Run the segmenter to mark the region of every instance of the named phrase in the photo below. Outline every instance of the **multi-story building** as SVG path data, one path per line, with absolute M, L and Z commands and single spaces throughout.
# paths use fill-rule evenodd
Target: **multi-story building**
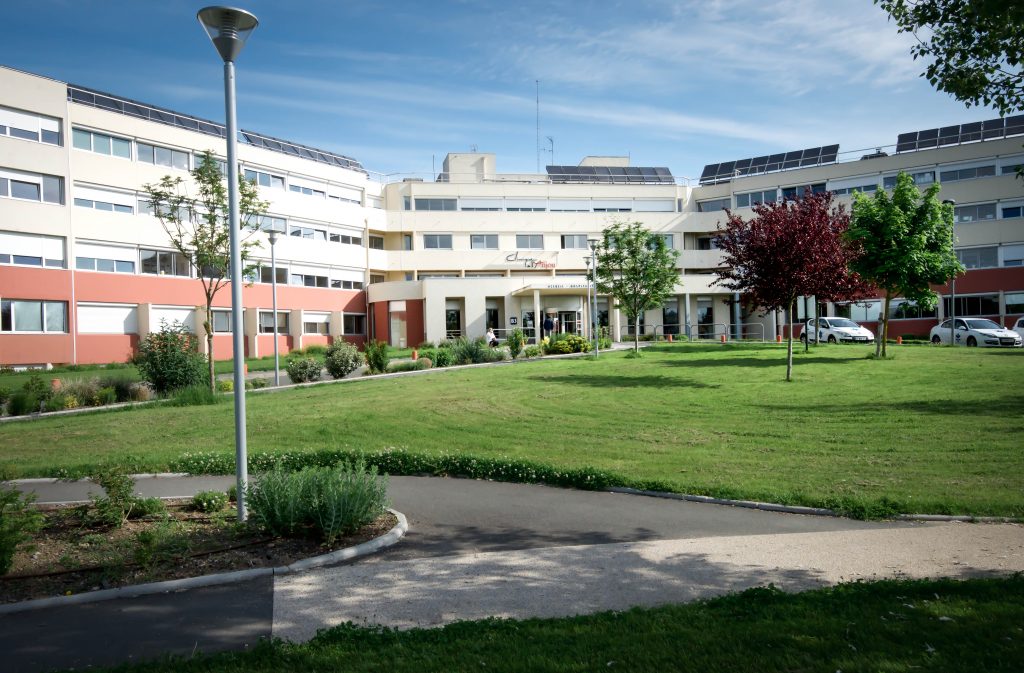
M 1015 118 L 901 135 L 894 151 L 847 157 L 832 146 L 710 165 L 699 180 L 678 179 L 663 167 L 634 167 L 623 157 L 587 157 L 577 166 L 550 166 L 544 174 L 501 174 L 492 153 L 451 153 L 438 176 L 386 182 L 372 176 L 355 159 L 247 131 L 240 132 L 239 162 L 269 204 L 260 227 L 282 232 L 277 244 L 278 316 L 272 313 L 270 247 L 265 232 L 256 233 L 260 271 L 243 290 L 247 355 L 269 354 L 276 319 L 283 351 L 342 338 L 358 342 L 371 337 L 402 346 L 519 326 L 536 339 L 543 316 L 557 318 L 560 331 L 582 331 L 590 322 L 586 273 L 587 242 L 614 221 L 640 221 L 679 251 L 677 292 L 662 308 L 644 314 L 640 330 L 650 334 L 688 334 L 693 337 L 771 339 L 786 328 L 782 316 L 763 315 L 714 283 L 721 257 L 712 240 L 726 208 L 748 217 L 752 204 L 828 189 L 848 204 L 852 191 L 890 187 L 899 171 L 908 171 L 921 186 L 938 181 L 956 205 L 958 253 L 969 271 L 956 282 L 956 314 L 987 316 L 1004 323 L 1024 313 L 1024 185 L 1015 175 L 1024 158 L 1024 118 Z M 195 272 L 171 247 L 168 235 L 147 206 L 144 186 L 168 174 L 185 177 L 204 150 L 223 155 L 225 131 L 222 124 L 10 69 L 0 70 L 0 365 L 123 361 L 162 320 L 179 320 L 201 333 L 203 294 Z M 930 313 L 903 301 L 894 301 L 892 334 L 923 334 L 949 311 L 949 289 L 939 288 L 946 301 Z M 231 357 L 229 291 L 219 293 L 214 320 L 216 358 Z M 880 301 L 819 307 L 872 324 L 879 318 Z M 620 339 L 632 329 L 606 297 L 597 298 L 598 318 Z

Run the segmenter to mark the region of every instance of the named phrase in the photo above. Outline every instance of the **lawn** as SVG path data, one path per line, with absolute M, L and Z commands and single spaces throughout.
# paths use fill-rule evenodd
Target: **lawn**
M 308 644 L 263 643 L 250 652 L 223 654 L 187 662 L 181 660 L 117 669 L 122 671 L 199 673 L 334 671 L 349 673 L 364 671 L 416 672 L 501 671 L 515 672 L 664 671 L 712 673 L 845 671 L 930 671 L 948 673 L 1019 671 L 1024 657 L 1024 579 L 1017 577 L 1005 580 L 901 582 L 844 585 L 790 596 L 771 589 L 757 589 L 700 603 L 564 619 L 464 622 L 441 629 L 400 632 L 344 626 L 324 632 Z
M 869 360 L 870 346 L 819 346 L 796 356 L 794 383 L 784 383 L 784 351 L 780 346 L 668 344 L 649 347 L 641 359 L 628 359 L 623 352 L 603 353 L 598 361 L 586 358 L 522 362 L 505 366 L 451 370 L 254 395 L 247 398 L 250 453 L 346 448 L 369 451 L 395 446 L 422 453 L 448 452 L 535 461 L 563 468 L 591 467 L 617 474 L 632 484 L 653 483 L 675 491 L 789 503 L 846 507 L 896 501 L 898 511 L 1024 516 L 1024 393 L 1020 389 L 1024 352 L 915 346 L 893 347 L 894 360 Z M 0 465 L 10 476 L 54 475 L 62 468 L 78 472 L 104 460 L 135 456 L 139 468 L 161 470 L 186 451 L 233 452 L 233 408 L 227 403 L 210 407 L 153 407 L 0 425 Z

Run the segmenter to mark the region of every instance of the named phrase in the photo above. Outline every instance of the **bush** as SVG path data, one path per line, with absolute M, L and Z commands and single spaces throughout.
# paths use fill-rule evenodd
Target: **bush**
M 127 519 L 136 505 L 138 500 L 134 494 L 134 481 L 126 472 L 125 467 L 118 465 L 107 465 L 91 476 L 91 480 L 104 490 L 105 496 L 92 496 L 96 519 L 100 522 L 115 527 L 120 527 Z
M 417 350 L 421 351 L 428 350 L 432 350 L 436 347 L 434 343 L 430 341 L 424 341 L 418 345 Z
M 540 346 L 534 345 L 529 345 L 524 348 L 523 355 L 526 358 L 534 358 L 539 357 L 543 354 Z
M 145 383 L 141 382 L 131 383 L 129 397 L 131 401 L 143 402 L 152 399 L 153 395 L 152 389 Z
M 33 494 L 24 496 L 15 488 L 0 487 L 0 575 L 6 574 L 12 567 L 14 554 L 20 544 L 30 539 L 30 533 L 41 529 L 43 522 L 43 516 L 30 505 L 36 499 Z
M 512 359 L 517 358 L 521 353 L 526 342 L 526 336 L 522 329 L 516 328 L 510 331 L 507 336 L 506 341 Z
M 112 388 L 115 393 L 115 402 L 124 402 L 131 401 L 132 397 L 132 388 L 134 382 L 122 376 L 106 376 L 98 378 L 98 386 L 101 388 Z
M 346 341 L 338 340 L 331 344 L 326 351 L 325 365 L 329 374 L 336 379 L 343 378 L 360 367 L 364 360 L 363 356 L 354 345 Z
M 330 467 L 308 467 L 297 472 L 289 472 L 279 466 L 259 476 L 250 487 L 248 498 L 252 523 L 273 535 L 295 536 L 312 532 L 330 545 L 338 536 L 353 532 L 380 516 L 385 511 L 387 478 L 377 474 L 376 468 L 368 468 L 361 460 L 353 464 L 344 463 Z
M 61 411 L 69 409 L 73 409 L 78 407 L 78 400 L 74 395 L 62 390 L 57 392 L 44 402 L 44 410 L 47 412 Z
M 98 380 L 94 378 L 71 381 L 65 383 L 62 388 L 63 393 L 74 396 L 80 406 L 97 406 L 100 404 Z
M 42 379 L 38 374 L 33 374 L 23 385 L 23 391 L 33 396 L 40 401 L 46 401 L 53 394 L 53 390 L 50 384 Z
M 233 379 L 220 379 L 216 381 L 216 391 L 221 393 L 228 392 L 233 392 L 234 388 L 234 384 Z
M 321 376 L 323 365 L 319 360 L 312 358 L 304 357 L 294 358 L 289 360 L 286 367 L 286 372 L 293 383 L 301 383 L 319 380 Z
M 263 389 L 268 387 L 269 383 L 267 379 L 263 378 L 255 378 L 246 381 L 246 389 Z
M 579 335 L 562 333 L 558 335 L 545 346 L 545 352 L 548 354 L 563 354 L 587 352 L 591 350 L 592 344 Z
M 448 367 L 455 363 L 451 348 L 446 347 L 444 348 L 438 348 L 433 354 L 431 358 L 435 367 L 443 368 Z
M 311 345 L 301 350 L 301 353 L 306 356 L 318 356 L 323 357 L 326 353 L 329 347 L 324 345 Z
M 481 363 L 489 361 L 488 356 L 489 347 L 483 338 L 472 339 L 468 339 L 464 337 L 460 337 L 453 341 L 450 348 L 454 364 L 460 365 Z
M 117 390 L 113 387 L 103 387 L 98 390 L 96 398 L 98 405 L 102 406 L 116 403 L 118 401 L 117 396 Z
M 228 496 L 225 492 L 217 491 L 203 491 L 194 495 L 191 501 L 191 508 L 199 512 L 208 513 L 212 513 L 220 511 L 226 507 L 228 500 Z
M 224 398 L 220 395 L 212 391 L 204 384 L 190 386 L 177 390 L 174 395 L 172 405 L 180 407 L 212 405 L 220 403 Z
M 0 387 L 0 408 L 9 400 L 11 393 L 7 388 Z
M 28 392 L 22 391 L 18 391 L 12 394 L 8 402 L 7 409 L 8 414 L 12 416 L 19 416 L 33 413 L 37 413 L 40 409 L 40 402 L 38 398 Z
M 207 358 L 197 350 L 198 343 L 196 337 L 180 323 L 176 321 L 170 324 L 162 322 L 160 331 L 150 334 L 139 343 L 139 351 L 133 360 L 144 380 L 148 381 L 158 393 L 166 393 L 170 391 L 201 384 L 207 379 Z
M 160 498 L 154 497 L 148 498 L 133 498 L 133 505 L 129 514 L 129 518 L 154 517 L 165 513 L 167 509 L 165 504 Z
M 425 357 L 420 357 L 417 361 L 421 370 L 432 369 L 433 365 L 431 358 Z
M 365 355 L 369 373 L 373 374 L 384 373 L 388 370 L 388 364 L 390 360 L 389 347 L 387 343 L 382 341 L 373 340 L 368 342 L 365 347 Z

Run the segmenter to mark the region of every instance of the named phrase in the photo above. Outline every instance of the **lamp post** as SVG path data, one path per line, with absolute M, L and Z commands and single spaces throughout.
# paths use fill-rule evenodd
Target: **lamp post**
M 587 305 L 587 310 L 591 315 L 590 320 L 591 334 L 596 336 L 595 323 L 595 317 L 593 316 L 591 300 L 591 281 L 590 277 L 592 260 L 592 256 L 585 256 L 584 260 L 586 264 L 588 277 L 587 290 L 587 297 L 586 301 Z
M 247 452 L 246 437 L 244 359 L 244 342 L 242 312 L 242 270 L 239 234 L 239 182 L 237 154 L 237 134 L 234 61 L 244 46 L 247 39 L 258 24 L 257 18 L 249 12 L 229 7 L 212 6 L 199 10 L 197 17 L 224 62 L 224 69 L 229 211 L 230 269 L 232 305 L 234 398 L 236 462 L 237 509 L 239 521 L 246 521 Z
M 600 328 L 599 319 L 597 311 L 597 305 L 598 283 L 597 279 L 598 265 L 598 256 L 597 252 L 600 239 L 588 239 L 588 243 L 592 253 L 593 263 L 593 276 L 594 290 L 592 296 L 593 304 L 592 317 L 594 328 L 594 348 L 595 358 L 599 356 L 599 339 Z
M 278 239 L 278 233 L 274 228 L 269 231 L 268 239 L 271 247 L 272 281 L 272 309 L 274 317 L 273 341 L 274 347 L 274 383 L 275 387 L 280 387 L 279 366 L 278 325 L 277 310 L 277 297 L 276 262 L 275 245 Z
M 956 274 L 954 271 L 950 284 L 951 299 L 950 304 L 950 345 L 955 347 L 955 320 L 956 316 L 955 303 L 955 282 Z M 956 203 L 954 199 L 945 199 L 942 203 L 950 206 L 955 209 Z M 954 225 L 955 223 L 955 210 L 954 211 Z M 955 231 L 954 233 L 954 242 L 955 240 Z

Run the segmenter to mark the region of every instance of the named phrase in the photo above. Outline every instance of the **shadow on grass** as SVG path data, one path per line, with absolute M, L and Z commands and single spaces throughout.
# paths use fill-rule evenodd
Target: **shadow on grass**
M 685 380 L 674 377 L 664 376 L 622 376 L 573 374 L 564 376 L 535 376 L 530 378 L 535 381 L 547 383 L 583 386 L 606 389 L 617 388 L 674 388 L 713 389 L 720 388 L 720 384 L 712 384 L 691 380 Z
M 1003 418 L 1009 415 L 1019 416 L 1024 408 L 1024 395 L 1004 395 L 996 399 L 970 400 L 951 399 L 933 400 L 888 401 L 839 404 L 815 404 L 815 411 L 826 416 L 831 413 L 847 415 L 859 414 L 904 412 L 926 415 L 987 416 L 996 416 Z M 792 410 L 792 407 L 781 405 L 758 405 L 763 409 L 774 411 Z
M 672 343 L 674 344 L 662 343 L 653 344 L 642 348 L 643 352 L 676 354 L 685 353 L 706 353 L 712 350 L 725 351 L 736 351 L 759 352 L 778 348 L 778 344 L 770 343 L 730 343 L 722 344 L 718 342 L 709 341 L 705 343 L 695 342 Z
M 716 367 L 785 368 L 786 364 L 785 352 L 781 352 L 778 358 L 768 359 L 757 357 L 726 357 L 714 359 L 685 359 L 666 361 L 666 366 L 683 367 Z M 794 353 L 794 368 L 812 364 L 840 364 L 861 361 L 865 360 L 863 356 L 849 357 L 824 357 Z

